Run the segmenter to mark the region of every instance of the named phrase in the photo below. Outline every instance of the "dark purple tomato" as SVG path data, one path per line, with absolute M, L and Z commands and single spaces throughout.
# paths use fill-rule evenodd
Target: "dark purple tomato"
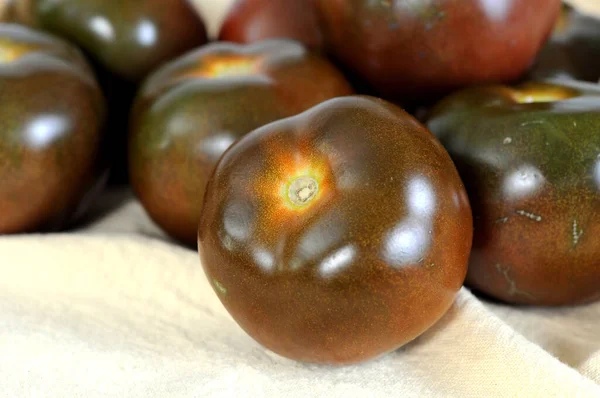
M 207 39 L 204 23 L 189 1 L 185 0 L 15 0 L 5 4 L 5 19 L 11 19 L 58 35 L 80 46 L 90 58 L 107 101 L 108 109 L 107 131 L 108 140 L 104 151 L 113 162 L 111 181 L 119 183 L 125 182 L 127 174 L 126 144 L 129 113 L 138 85 L 150 72 L 169 60 L 205 43 Z
M 4 18 L 34 26 L 61 36 L 80 46 L 96 61 L 112 73 L 131 81 L 140 81 L 151 71 L 166 61 L 206 42 L 206 33 L 204 25 L 198 14 L 187 0 L 122 0 L 116 1 L 94 0 L 9 0 L 5 5 Z
M 550 34 L 560 10 L 561 0 L 316 0 L 328 50 L 353 72 L 362 77 L 381 95 L 406 102 L 429 99 L 445 92 L 468 85 L 509 81 L 519 78 L 531 65 L 536 55 Z
M 196 242 L 198 224 L 206 183 L 222 153 L 237 139 L 254 129 L 270 122 L 299 113 L 327 99 L 352 93 L 352 89 L 341 74 L 326 60 L 309 52 L 298 43 L 286 40 L 271 40 L 246 46 L 229 43 L 215 43 L 196 50 L 166 65 L 151 76 L 142 87 L 133 116 L 129 150 L 131 181 L 138 196 L 151 217 L 173 237 L 192 245 Z
M 449 308 L 465 277 L 472 236 L 472 218 L 466 192 L 451 159 L 435 137 L 411 116 L 389 102 L 369 97 L 344 97 L 327 101 L 299 115 L 266 125 L 241 138 L 223 155 L 211 179 L 204 199 L 198 241 L 202 264 L 208 278 L 226 309 L 247 333 L 270 350 L 295 360 L 334 364 L 356 363 L 376 357 L 408 343 L 433 325 Z
M 474 215 L 474 241 L 466 283 L 477 290 L 509 303 L 544 305 L 562 305 L 584 303 L 600 298 L 600 163 L 600 90 L 596 85 L 573 83 L 561 85 L 537 83 L 529 83 L 518 87 L 494 86 L 468 89 L 451 96 L 436 107 L 427 125 L 440 138 L 455 162 L 469 193 Z
M 79 51 L 74 47 L 54 37 L 16 25 L 0 24 L 0 234 L 18 233 L 59 228 L 80 214 L 84 207 L 88 194 L 96 188 L 102 171 L 99 151 L 105 114 L 104 101 L 91 69 Z

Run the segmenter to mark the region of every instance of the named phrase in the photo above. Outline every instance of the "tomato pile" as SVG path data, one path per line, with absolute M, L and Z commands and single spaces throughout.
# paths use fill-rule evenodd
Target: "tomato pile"
M 238 0 L 231 8 L 215 41 L 209 42 L 201 15 L 185 0 L 15 0 L 0 2 L 0 235 L 71 229 L 106 186 L 129 184 L 151 218 L 169 235 L 186 246 L 197 246 L 207 278 L 227 310 L 246 332 L 273 352 L 301 361 L 334 364 L 356 363 L 377 357 L 414 340 L 443 316 L 464 284 L 482 297 L 516 305 L 552 306 L 581 304 L 600 299 L 600 21 L 582 15 L 557 0 L 412 0 Z

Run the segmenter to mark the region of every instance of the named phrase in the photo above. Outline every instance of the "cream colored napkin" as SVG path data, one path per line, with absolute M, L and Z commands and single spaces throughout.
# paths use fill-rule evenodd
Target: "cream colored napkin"
M 564 2 L 576 8 L 580 11 L 587 14 L 600 17 L 600 0 L 564 0 Z
M 168 242 L 146 216 L 138 203 L 131 198 L 77 234 L 0 237 L 0 397 L 416 397 L 600 397 L 600 304 L 552 310 L 515 308 L 483 302 L 463 288 L 454 306 L 438 324 L 408 346 L 373 362 L 339 368 L 298 363 L 270 353 L 247 336 L 228 315 L 206 281 L 196 252 Z
M 192 2 L 203 17 L 210 37 L 214 38 L 218 36 L 218 32 L 223 20 L 232 6 L 235 0 L 187 0 Z M 272 1 L 281 1 L 279 0 L 269 0 Z M 301 2 L 306 0 L 297 0 Z

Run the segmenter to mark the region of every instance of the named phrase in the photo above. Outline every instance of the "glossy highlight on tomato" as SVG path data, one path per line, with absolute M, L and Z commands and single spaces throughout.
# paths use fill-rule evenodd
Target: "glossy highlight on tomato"
M 517 87 L 495 86 L 467 89 L 446 99 L 435 108 L 427 124 L 445 146 L 455 162 L 468 191 L 473 209 L 475 230 L 467 282 L 472 288 L 509 303 L 541 305 L 565 305 L 589 302 L 600 298 L 600 156 L 600 90 L 596 85 L 573 82 L 564 84 L 530 83 Z
M 425 101 L 455 89 L 474 84 L 506 82 L 517 79 L 529 69 L 537 53 L 549 36 L 560 10 L 561 0 L 320 0 L 315 0 L 329 51 L 353 72 L 366 80 L 380 95 L 405 102 Z
M 69 44 L 49 35 L 16 25 L 0 24 L 0 234 L 20 233 L 61 228 L 81 214 L 91 193 L 102 183 L 102 163 L 99 154 L 105 115 L 104 101 L 91 69 L 79 51 Z
M 237 139 L 256 128 L 275 120 L 294 115 L 330 98 L 351 94 L 352 89 L 341 74 L 325 59 L 311 53 L 298 43 L 288 40 L 270 40 L 246 46 L 229 43 L 214 43 L 198 49 L 166 65 L 151 76 L 142 87 L 133 114 L 129 148 L 131 181 L 137 195 L 152 218 L 174 238 L 195 246 L 198 224 L 206 184 L 221 154 Z
M 204 201 L 198 236 L 199 251 L 205 272 L 226 309 L 247 333 L 270 350 L 296 360 L 319 363 L 342 364 L 361 362 L 381 355 L 408 343 L 433 325 L 449 308 L 465 277 L 472 235 L 471 211 L 464 187 L 449 156 L 433 135 L 403 110 L 385 101 L 369 97 L 349 96 L 327 101 L 299 115 L 266 125 L 241 138 L 222 157 L 209 183 Z

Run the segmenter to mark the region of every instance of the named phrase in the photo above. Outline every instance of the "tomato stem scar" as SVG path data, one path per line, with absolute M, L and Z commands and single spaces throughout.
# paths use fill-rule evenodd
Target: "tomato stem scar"
M 288 189 L 288 197 L 294 205 L 301 206 L 308 204 L 315 197 L 318 192 L 319 187 L 317 181 L 311 177 L 305 176 L 301 176 L 292 181 Z

